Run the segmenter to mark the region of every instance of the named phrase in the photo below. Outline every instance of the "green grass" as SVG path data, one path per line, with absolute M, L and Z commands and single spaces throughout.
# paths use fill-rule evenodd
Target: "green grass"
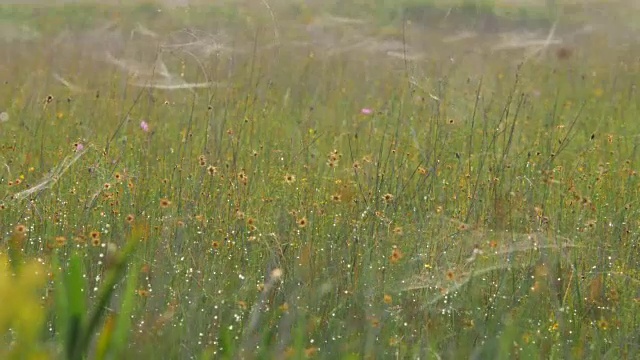
M 519 50 L 468 52 L 470 46 L 489 49 L 497 40 L 478 37 L 478 43 L 438 43 L 448 32 L 424 35 L 426 57 L 414 63 L 366 49 L 361 39 L 421 41 L 422 30 L 379 19 L 374 9 L 362 12 L 369 25 L 335 25 L 310 46 L 304 32 L 320 18 L 311 8 L 272 8 L 276 23 L 262 4 L 253 6 L 195 8 L 152 15 L 150 4 L 132 12 L 106 7 L 60 7 L 34 20 L 24 8 L 2 7 L 2 18 L 31 25 L 43 34 L 40 39 L 6 44 L 0 63 L 0 108 L 10 119 L 0 124 L 0 227 L 5 239 L 1 243 L 0 304 L 0 327 L 0 356 L 68 358 L 284 358 L 523 358 L 637 358 L 639 338 L 638 198 L 639 69 L 637 44 L 617 46 L 602 34 L 567 45 L 571 52 L 567 59 L 552 46 L 527 59 Z M 132 86 L 144 76 L 126 73 L 104 59 L 107 50 L 117 57 L 152 64 L 159 55 L 172 73 L 183 73 L 187 82 L 217 81 L 220 86 L 174 91 Z M 207 32 L 234 51 L 202 55 L 203 48 L 170 49 L 162 44 L 209 39 L 197 31 L 179 31 L 187 26 Z M 79 32 L 97 21 L 95 17 L 112 18 L 123 34 Z M 156 38 L 130 34 L 138 22 L 159 34 Z M 57 73 L 73 85 L 65 86 L 52 75 Z

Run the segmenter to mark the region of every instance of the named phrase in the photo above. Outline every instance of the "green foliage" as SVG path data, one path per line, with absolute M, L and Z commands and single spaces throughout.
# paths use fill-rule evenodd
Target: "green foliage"
M 47 10 L 1 7 L 0 17 L 39 29 L 42 38 L 9 42 L 1 63 L 0 110 L 9 118 L 0 123 L 0 225 L 6 237 L 0 246 L 0 357 L 45 357 L 73 359 L 168 358 L 234 359 L 281 358 L 634 358 L 638 356 L 638 196 L 637 161 L 639 50 L 612 30 L 580 39 L 584 13 L 565 21 L 568 9 L 559 5 L 557 11 L 505 7 L 503 2 L 465 1 L 458 3 L 416 0 L 285 4 L 270 2 L 218 4 L 159 12 L 151 3 L 120 8 L 103 5 L 68 6 Z M 543 32 L 543 42 L 516 38 L 523 30 Z M 98 18 L 116 19 L 112 26 L 89 32 Z M 557 44 L 552 37 L 568 35 L 574 42 Z
M 88 291 L 85 280 L 86 274 L 83 258 L 77 253 L 71 255 L 67 268 L 63 270 L 56 253 L 52 258 L 55 279 L 62 279 L 55 282 L 57 331 L 60 343 L 64 344 L 64 351 L 66 359 L 81 359 L 86 357 L 93 337 L 98 332 L 98 328 L 104 318 L 113 294 L 120 280 L 124 275 L 128 265 L 129 258 L 135 249 L 136 244 L 139 239 L 137 234 L 132 234 L 125 248 L 119 252 L 114 246 L 107 251 L 106 260 L 109 265 L 105 275 L 105 281 L 99 289 L 94 310 L 89 312 L 86 301 Z M 100 359 L 112 358 L 122 354 L 126 342 L 129 336 L 130 324 L 130 318 L 134 305 L 134 298 L 136 287 L 136 280 L 134 276 L 129 276 L 126 284 L 119 314 L 110 314 L 100 333 L 95 358 Z

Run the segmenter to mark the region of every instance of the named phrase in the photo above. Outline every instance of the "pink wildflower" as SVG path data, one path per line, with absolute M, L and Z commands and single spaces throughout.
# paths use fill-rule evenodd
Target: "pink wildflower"
M 143 120 L 140 123 L 140 127 L 144 132 L 148 132 L 149 130 L 149 126 L 147 122 Z
M 84 145 L 81 143 L 76 143 L 75 146 L 75 150 L 78 151 L 82 151 L 84 149 Z
M 373 114 L 373 110 L 370 108 L 362 108 L 360 112 L 361 114 L 365 115 L 369 115 Z

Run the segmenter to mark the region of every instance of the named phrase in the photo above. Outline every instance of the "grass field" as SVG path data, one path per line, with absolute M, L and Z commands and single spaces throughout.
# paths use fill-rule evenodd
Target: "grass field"
M 638 176 L 640 133 L 640 30 L 633 20 L 637 2 L 591 6 L 550 2 L 545 6 L 499 2 L 376 1 L 294 2 L 244 1 L 174 7 L 146 3 L 114 6 L 87 2 L 54 6 L 0 5 L 0 257 L 0 358 L 7 359 L 360 359 L 636 359 L 640 357 L 640 183 Z

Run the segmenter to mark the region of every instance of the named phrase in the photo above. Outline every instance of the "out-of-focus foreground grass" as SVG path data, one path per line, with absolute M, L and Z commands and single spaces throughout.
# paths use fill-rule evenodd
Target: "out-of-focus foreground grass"
M 173 7 L 150 4 L 127 5 L 0 6 L 0 196 L 0 357 L 5 358 L 435 358 L 594 358 L 637 358 L 640 354 L 638 309 L 640 305 L 638 173 L 640 52 L 635 24 L 609 14 L 630 14 L 633 8 L 553 4 L 543 7 L 484 2 L 463 2 L 455 6 L 434 2 L 255 2 Z

